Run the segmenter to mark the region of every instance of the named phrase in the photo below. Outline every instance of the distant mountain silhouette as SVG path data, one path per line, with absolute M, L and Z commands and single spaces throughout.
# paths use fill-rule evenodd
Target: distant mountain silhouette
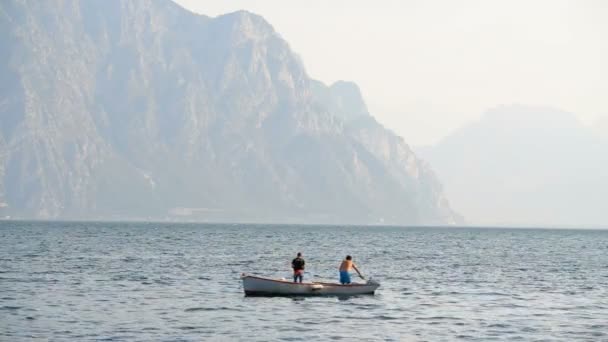
M 448 195 L 456 209 L 463 213 L 471 223 L 535 225 L 551 224 L 556 225 L 599 225 L 608 223 L 608 206 L 604 203 L 608 193 L 608 146 L 596 137 L 589 128 L 581 124 L 573 114 L 550 108 L 513 105 L 499 107 L 488 111 L 479 121 L 463 127 L 441 141 L 435 146 L 418 149 L 419 153 L 432 164 L 443 181 Z
M 328 87 L 309 78 L 301 62 L 288 45 L 262 17 L 243 11 L 212 18 L 194 14 L 169 1 L 74 1 L 5 1 L 0 2 L 0 213 L 22 218 L 149 219 L 342 223 L 440 224 L 459 222 L 460 217 L 452 211 L 432 170 L 417 158 L 404 141 L 377 123 L 370 115 L 355 83 L 339 82 Z

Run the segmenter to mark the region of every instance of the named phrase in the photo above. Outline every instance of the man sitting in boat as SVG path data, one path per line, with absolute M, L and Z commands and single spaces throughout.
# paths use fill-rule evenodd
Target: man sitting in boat
M 302 283 L 305 264 L 305 262 L 300 252 L 298 252 L 296 258 L 292 260 L 292 266 L 294 274 L 293 277 L 293 281 L 296 282 Z
M 350 272 L 351 268 L 355 270 L 361 279 L 365 279 L 361 274 L 355 264 L 353 263 L 351 255 L 347 255 L 345 259 L 342 262 L 339 269 L 340 277 L 340 283 L 343 285 L 352 283 L 351 282 Z

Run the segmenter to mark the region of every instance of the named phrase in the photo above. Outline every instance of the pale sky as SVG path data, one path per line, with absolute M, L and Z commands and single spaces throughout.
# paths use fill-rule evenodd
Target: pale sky
M 453 1 L 423 0 L 415 1 L 311 0 L 303 1 L 269 0 L 176 0 L 179 4 L 195 12 L 213 16 L 242 9 L 262 15 L 301 57 L 310 76 L 329 84 L 337 80 L 352 80 L 360 86 L 371 113 L 383 124 L 396 132 L 412 145 L 422 145 L 435 142 L 458 127 L 478 118 L 484 110 L 503 104 L 547 105 L 575 113 L 585 122 L 590 123 L 598 117 L 608 115 L 608 1 L 596 0 L 565 1 L 561 0 L 473 0 Z

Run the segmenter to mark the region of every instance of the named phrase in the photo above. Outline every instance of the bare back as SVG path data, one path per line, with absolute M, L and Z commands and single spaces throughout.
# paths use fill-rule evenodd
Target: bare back
M 342 271 L 350 271 L 353 266 L 353 264 L 352 260 L 343 260 L 340 266 L 339 270 Z

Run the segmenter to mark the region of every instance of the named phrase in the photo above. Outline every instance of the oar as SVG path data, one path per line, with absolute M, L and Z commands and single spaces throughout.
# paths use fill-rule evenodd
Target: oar
M 361 273 L 357 267 L 353 264 L 353 268 L 354 268 L 361 279 L 365 280 L 365 278 Z
M 356 270 L 359 277 L 363 280 L 365 280 L 365 278 L 358 269 Z

